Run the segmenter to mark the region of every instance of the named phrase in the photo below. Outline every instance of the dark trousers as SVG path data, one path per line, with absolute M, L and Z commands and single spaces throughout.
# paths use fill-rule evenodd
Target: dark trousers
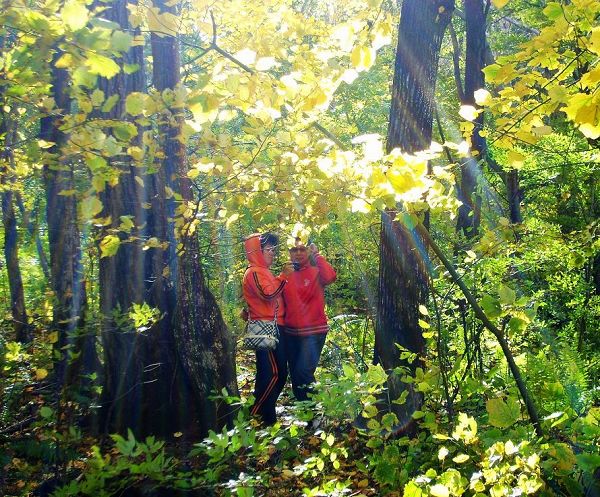
M 319 362 L 321 352 L 325 342 L 326 334 L 315 334 L 317 335 L 299 336 L 287 335 L 285 339 L 286 352 L 290 370 L 290 374 L 294 395 L 298 401 L 308 400 L 308 396 L 312 391 L 309 385 L 315 382 L 315 378 L 314 374 Z
M 260 416 L 264 424 L 269 425 L 274 424 L 276 420 L 275 406 L 278 398 L 287 380 L 287 367 L 285 351 L 285 337 L 281 333 L 279 343 L 276 349 L 267 351 L 263 350 L 256 351 L 256 376 L 254 396 L 255 398 L 254 404 L 251 409 L 251 414 Z

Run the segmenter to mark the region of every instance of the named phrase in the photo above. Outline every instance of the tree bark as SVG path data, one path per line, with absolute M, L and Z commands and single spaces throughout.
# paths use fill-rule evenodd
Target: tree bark
M 9 282 L 11 312 L 16 341 L 24 344 L 32 340 L 31 329 L 28 323 L 25 302 L 23 285 L 19 262 L 17 222 L 14 207 L 13 175 L 14 165 L 13 145 L 16 140 L 17 124 L 12 115 L 12 111 L 4 109 L 8 104 L 5 100 L 4 85 L 0 85 L 0 137 L 3 141 L 0 151 L 0 166 L 1 202 L 4 232 L 4 252 Z M 2 37 L 1 42 L 2 51 L 8 41 L 7 37 Z M 1 74 L 0 79 L 5 79 L 5 75 Z
M 60 129 L 61 119 L 55 116 L 47 116 L 42 119 L 40 125 L 40 138 L 54 144 L 47 151 L 44 169 L 44 180 L 46 192 L 46 210 L 50 259 L 50 283 L 54 295 L 53 318 L 53 329 L 58 331 L 58 340 L 55 344 L 55 352 L 60 357 L 55 366 L 55 379 L 58 389 L 80 381 L 79 375 L 97 371 L 98 360 L 95 348 L 95 337 L 85 333 L 83 329 L 85 316 L 86 295 L 81 256 L 80 236 L 77 215 L 77 203 L 75 195 L 60 195 L 64 191 L 74 190 L 74 178 L 73 163 L 61 155 L 68 138 Z M 66 70 L 51 66 L 52 94 L 60 113 L 69 113 L 70 101 L 68 86 L 68 74 Z M 53 63 L 61 56 L 58 51 L 54 57 Z
M 38 257 L 42 271 L 47 281 L 50 282 L 50 270 L 47 256 L 44 250 L 38 227 L 38 214 L 39 202 L 36 202 L 36 206 L 31 213 L 27 212 L 21 194 L 17 192 L 16 197 L 16 203 L 23 219 L 23 223 L 27 228 L 28 233 L 34 240 Z
M 176 196 L 184 202 L 193 200 L 185 169 L 185 149 L 179 140 L 184 109 L 164 109 L 161 113 L 158 132 L 161 154 L 155 159 L 151 170 L 128 159 L 110 162 L 111 167 L 120 169 L 119 183 L 101 193 L 105 216 L 111 216 L 112 223 L 104 234 L 117 234 L 122 241 L 116 255 L 100 259 L 100 303 L 104 321 L 105 377 L 102 403 L 104 430 L 123 432 L 130 427 L 138 437 L 152 433 L 164 436 L 180 430 L 191 436 L 201 436 L 227 418 L 208 395 L 227 386 L 229 393 L 236 393 L 232 349 L 216 302 L 206 287 L 199 262 L 196 236 L 176 236 L 174 220 L 176 216 Z M 133 47 L 123 55 L 122 63 L 137 64 L 141 68 L 131 76 L 121 72 L 111 79 L 102 81 L 100 86 L 107 98 L 114 93 L 120 95 L 119 102 L 105 118 L 117 120 L 132 119 L 125 114 L 124 104 L 130 92 L 144 92 L 146 87 L 142 47 Z M 177 37 L 152 33 L 154 84 L 160 93 L 175 88 L 179 80 L 179 51 Z M 162 319 L 143 332 L 120 328 L 115 314 L 128 312 L 132 305 L 143 302 L 159 310 Z M 118 23 L 122 30 L 129 31 L 127 0 L 117 0 L 104 13 L 105 17 Z M 129 234 L 119 232 L 120 216 L 130 216 L 135 226 Z M 144 242 L 155 237 L 162 246 L 144 249 Z M 142 129 L 138 124 L 138 135 L 133 144 L 142 148 Z M 180 256 L 176 251 L 177 243 L 184 243 L 185 250 Z M 158 2 L 163 11 L 173 9 Z
M 201 434 L 223 425 L 228 420 L 230 413 L 227 404 L 208 399 L 210 395 L 225 388 L 230 395 L 237 395 L 234 341 L 224 322 L 216 301 L 206 284 L 200 260 L 198 238 L 191 224 L 195 219 L 185 219 L 176 237 L 183 246 L 178 255 L 178 267 L 174 277 L 177 290 L 177 300 L 173 324 L 178 356 L 187 376 L 191 381 L 197 399 L 195 406 L 198 412 L 198 426 Z M 163 140 L 164 159 L 161 164 L 167 178 L 175 177 L 174 190 L 181 195 L 182 202 L 191 204 L 194 200 L 191 182 L 188 178 L 185 157 L 185 146 L 178 140 L 183 120 L 182 112 L 172 108 L 173 116 L 161 126 L 160 134 Z M 156 89 L 162 92 L 168 89 L 175 89 L 180 80 L 179 42 L 177 37 L 152 33 L 152 48 L 154 67 L 154 82 Z M 166 6 L 164 0 L 159 0 L 157 4 L 161 10 L 177 14 L 174 8 Z
M 440 48 L 444 32 L 450 20 L 454 5 L 454 0 L 405 0 L 402 5 L 387 141 L 388 151 L 398 147 L 405 152 L 411 153 L 428 148 L 431 144 L 435 86 Z M 425 344 L 421 329 L 418 325 L 419 304 L 425 303 L 428 296 L 427 249 L 418 233 L 395 220 L 398 214 L 395 210 L 382 213 L 382 224 L 380 240 L 380 262 L 375 347 L 376 360 L 390 373 L 398 366 L 404 366 L 414 372 L 419 361 L 408 364 L 400 358 L 398 344 L 419 355 L 423 354 Z M 404 405 L 390 403 L 389 408 L 397 415 L 399 422 L 398 431 L 412 431 L 412 414 L 422 403 L 422 395 L 414 391 L 411 385 L 402 384 L 396 374 L 389 374 L 389 400 L 396 400 L 404 389 L 409 389 L 409 395 Z
M 483 129 L 484 121 L 484 114 L 482 111 L 473 122 L 474 128 L 471 138 L 471 155 L 461 164 L 460 173 L 460 181 L 458 185 L 458 197 L 461 202 L 458 212 L 456 230 L 462 232 L 468 238 L 474 237 L 478 232 L 480 223 L 481 197 L 477 191 L 478 180 L 481 176 L 481 169 L 479 163 L 485 156 L 487 152 L 486 139 L 479 134 Z M 477 107 L 474 94 L 476 90 L 484 88 L 484 75 L 482 71 L 485 65 L 486 49 L 486 17 L 482 0 L 464 0 L 466 28 L 466 40 L 465 81 L 464 92 L 459 89 L 459 97 L 462 93 L 461 104 Z M 461 83 L 457 80 L 457 86 Z

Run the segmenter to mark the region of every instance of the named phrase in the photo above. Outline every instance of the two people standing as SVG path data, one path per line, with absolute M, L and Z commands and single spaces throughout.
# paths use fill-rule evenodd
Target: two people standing
M 273 263 L 278 241 L 277 235 L 266 233 L 262 235 L 252 235 L 245 240 L 245 249 L 249 265 L 244 276 L 242 285 L 243 295 L 248 307 L 248 318 L 252 320 L 276 321 L 280 331 L 280 341 L 274 350 L 256 350 L 256 365 L 255 402 L 251 410 L 251 414 L 260 416 L 265 424 L 272 424 L 276 421 L 275 408 L 276 402 L 286 382 L 289 368 L 293 391 L 297 400 L 307 400 L 311 385 L 315 380 L 314 375 L 328 330 L 327 320 L 324 310 L 324 287 L 336 280 L 336 272 L 313 244 L 308 248 L 297 240 L 295 246 L 290 249 L 290 262 L 284 265 L 282 273 L 278 276 L 273 275 L 269 269 Z

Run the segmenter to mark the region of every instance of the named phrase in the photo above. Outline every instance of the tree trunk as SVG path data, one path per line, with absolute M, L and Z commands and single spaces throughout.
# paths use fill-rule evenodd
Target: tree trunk
M 42 119 L 40 125 L 40 138 L 55 144 L 47 150 L 44 178 L 46 193 L 46 210 L 50 259 L 50 283 L 54 295 L 53 318 L 53 327 L 59 334 L 58 340 L 55 344 L 55 350 L 61 359 L 55 364 L 55 379 L 59 389 L 80 381 L 79 375 L 97 371 L 98 361 L 95 349 L 95 336 L 86 334 L 83 329 L 86 303 L 86 295 L 81 256 L 80 237 L 77 215 L 77 203 L 75 195 L 60 195 L 64 191 L 74 190 L 74 178 L 73 163 L 62 156 L 62 148 L 67 141 L 67 137 L 60 129 L 61 122 L 59 117 L 48 116 Z M 68 74 L 66 70 L 52 67 L 52 95 L 58 108 L 64 113 L 70 112 L 70 98 L 68 92 Z M 60 56 L 60 52 L 53 57 L 55 62 Z
M 454 0 L 404 0 L 402 7 L 396 56 L 387 144 L 388 151 L 398 147 L 404 151 L 410 153 L 429 148 L 431 141 L 435 86 L 441 40 L 454 8 Z M 418 325 L 418 305 L 425 303 L 428 295 L 427 250 L 419 234 L 396 219 L 398 212 L 388 211 L 382 214 L 379 281 L 375 346 L 376 358 L 389 373 L 400 365 L 414 371 L 419 361 L 409 364 L 401 359 L 398 344 L 419 355 L 424 352 L 424 341 L 421 329 Z M 412 386 L 401 383 L 398 375 L 390 374 L 388 398 L 392 401 L 398 398 L 403 390 L 409 387 L 409 395 L 404 405 L 390 403 L 389 407 L 398 417 L 399 423 L 398 432 L 412 429 L 412 414 L 422 403 L 422 396 L 413 390 Z
M 522 223 L 521 206 L 520 206 L 523 195 L 520 187 L 518 170 L 512 169 L 505 174 L 505 182 L 507 191 L 509 214 L 510 223 L 517 224 Z
M 13 120 L 12 111 L 4 109 L 7 104 L 4 97 L 4 85 L 0 85 L 0 139 L 3 139 L 2 147 L 0 151 L 0 169 L 1 199 L 4 233 L 4 252 L 9 283 L 11 311 L 16 341 L 24 344 L 32 340 L 31 329 L 27 321 L 23 284 L 19 265 L 17 225 L 14 207 L 14 193 L 12 187 L 14 165 L 13 144 L 16 140 L 17 128 L 17 123 Z M 2 52 L 8 40 L 4 35 L 1 39 Z M 5 80 L 6 76 L 0 73 L 0 79 Z
M 135 165 L 130 157 L 121 155 L 118 160 L 108 159 L 110 167 L 119 171 L 118 185 L 106 186 L 99 196 L 103 204 L 103 217 L 110 216 L 111 224 L 103 230 L 102 235 L 116 234 L 122 242 L 114 256 L 101 257 L 99 268 L 100 311 L 102 316 L 102 337 L 104 352 L 104 382 L 101 401 L 102 408 L 101 417 L 102 429 L 107 432 L 125 432 L 129 427 L 139 436 L 155 431 L 164 423 L 163 405 L 169 402 L 169 396 L 161 386 L 171 381 L 170 368 L 172 361 L 155 361 L 150 358 L 166 349 L 159 343 L 155 327 L 139 332 L 129 325 L 125 316 L 131 309 L 133 304 L 141 305 L 146 299 L 146 282 L 152 282 L 162 290 L 160 283 L 153 280 L 154 271 L 146 271 L 143 241 L 148 238 L 147 219 L 143 206 L 145 200 L 143 187 L 136 178 L 144 179 L 143 170 Z M 126 97 L 133 92 L 145 92 L 146 86 L 143 46 L 134 46 L 123 54 L 118 64 L 137 64 L 140 68 L 130 75 L 122 71 L 110 79 L 100 79 L 99 86 L 107 99 L 118 94 L 118 100 L 110 112 L 102 114 L 103 119 L 134 121 L 125 111 Z M 102 16 L 119 24 L 120 29 L 138 36 L 140 32 L 129 27 L 127 0 L 117 0 L 108 5 Z M 127 216 L 134 224 L 130 232 L 118 231 L 122 216 Z M 142 127 L 137 126 L 137 134 L 131 145 L 141 146 Z M 158 399 L 154 394 L 158 392 L 162 395 Z
M 32 339 L 27 319 L 22 278 L 19 264 L 18 251 L 18 241 L 17 226 L 13 202 L 14 193 L 9 189 L 2 192 L 2 210 L 4 230 L 4 252 L 10 289 L 11 311 L 15 334 L 16 341 L 23 343 L 27 343 Z M 2 184 L 7 184 L 3 180 Z
M 105 375 L 103 397 L 103 424 L 105 431 L 123 432 L 130 427 L 137 436 L 153 433 L 164 436 L 179 430 L 193 436 L 205 434 L 208 429 L 217 427 L 221 413 L 208 397 L 211 391 L 233 386 L 229 391 L 236 394 L 233 360 L 225 328 L 215 301 L 207 291 L 199 263 L 196 237 L 175 237 L 176 202 L 170 191 L 181 194 L 183 201 L 192 200 L 185 169 L 185 149 L 178 139 L 183 116 L 179 109 L 165 109 L 159 128 L 161 155 L 155 160 L 152 173 L 128 158 L 110 162 L 111 167 L 120 169 L 119 183 L 113 187 L 107 187 L 101 196 L 104 208 L 103 216 L 111 216 L 112 223 L 104 235 L 118 233 L 122 243 L 114 256 L 100 258 L 100 303 L 104 321 Z M 128 120 L 124 107 L 128 93 L 145 91 L 143 47 L 133 47 L 123 55 L 122 63 L 136 64 L 141 68 L 131 76 L 122 72 L 109 80 L 102 80 L 100 86 L 107 98 L 114 94 L 119 94 L 119 102 L 104 119 Z M 167 35 L 161 37 L 152 33 L 152 44 L 155 87 L 160 91 L 174 88 L 179 80 L 179 56 L 177 39 Z M 132 305 L 144 302 L 157 309 L 163 317 L 144 332 L 121 328 L 115 314 L 128 312 Z M 119 24 L 122 30 L 129 31 L 126 0 L 117 0 L 102 15 Z M 130 233 L 118 232 L 121 216 L 130 216 L 134 224 Z M 167 245 L 144 250 L 144 241 L 154 238 Z M 184 242 L 187 248 L 180 258 L 176 252 L 177 242 Z M 142 148 L 142 128 L 138 125 L 138 135 L 133 144 Z
M 39 231 L 38 222 L 38 214 L 39 202 L 36 202 L 36 205 L 32 212 L 33 213 L 28 213 L 23 202 L 22 196 L 17 192 L 16 202 L 23 219 L 23 224 L 26 225 L 28 233 L 34 240 L 38 257 L 42 271 L 47 281 L 50 282 L 50 270 L 46 253 L 45 253 Z
M 234 342 L 225 324 L 215 299 L 207 286 L 201 266 L 198 238 L 193 227 L 194 219 L 184 219 L 176 238 L 183 245 L 178 255 L 178 268 L 173 276 L 177 290 L 177 301 L 173 324 L 178 356 L 196 394 L 195 406 L 198 411 L 198 426 L 201 434 L 223 425 L 228 420 L 230 412 L 227 405 L 209 399 L 210 395 L 225 388 L 230 395 L 237 395 Z M 183 203 L 193 203 L 192 183 L 187 176 L 187 167 L 185 161 L 185 147 L 177 138 L 181 132 L 183 113 L 173 108 L 174 115 L 169 121 L 161 125 L 160 135 L 163 139 L 164 159 L 162 165 L 166 178 L 176 177 L 174 190 L 180 194 Z M 175 89 L 180 80 L 180 63 L 178 38 L 168 35 L 162 36 L 152 33 L 152 48 L 154 67 L 154 83 L 157 90 Z M 161 10 L 176 13 L 174 7 L 167 7 L 162 0 L 157 3 Z
M 484 121 L 483 111 L 474 121 L 474 129 L 471 138 L 471 155 L 461 164 L 460 175 L 460 181 L 458 185 L 458 198 L 462 203 L 458 211 L 456 231 L 462 231 L 467 238 L 473 238 L 478 232 L 480 222 L 481 198 L 477 191 L 477 184 L 481 174 L 479 163 L 485 156 L 487 152 L 486 140 L 478 133 L 483 129 Z M 466 40 L 465 83 L 464 91 L 459 91 L 460 96 L 462 92 L 461 104 L 476 106 L 474 92 L 485 87 L 483 70 L 485 65 L 486 49 L 486 17 L 482 0 L 464 0 L 466 28 Z M 461 84 L 457 80 L 457 85 Z

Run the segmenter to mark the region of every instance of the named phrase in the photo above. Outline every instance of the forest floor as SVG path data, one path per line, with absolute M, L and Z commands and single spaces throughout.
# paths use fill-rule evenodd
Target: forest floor
M 364 470 L 359 468 L 364 449 L 364 442 L 355 429 L 318 416 L 309 421 L 301 421 L 297 416 L 289 380 L 277 405 L 278 427 L 263 429 L 256 420 L 252 420 L 249 429 L 255 430 L 257 439 L 266 441 L 259 452 L 243 449 L 226 455 L 221 463 L 215 465 L 219 475 L 218 481 L 209 491 L 204 484 L 200 490 L 190 489 L 182 492 L 155 485 L 152 480 L 144 476 L 132 480 L 132 485 L 105 495 L 161 497 L 165 495 L 205 496 L 235 495 L 244 496 L 346 495 L 369 497 L 380 494 Z M 62 429 L 56 429 L 45 384 L 41 382 L 26 390 L 19 400 L 21 425 L 16 424 L 0 433 L 0 496 L 49 496 L 62 485 L 75 481 L 80 482 L 91 468 L 98 472 L 97 454 L 101 453 L 108 467 L 117 468 L 124 458 L 112 440 L 88 436 L 84 427 L 80 428 L 76 405 L 72 408 L 73 416 L 61 420 Z M 206 456 L 189 457 L 187 452 L 195 446 L 193 441 L 182 442 L 181 434 L 174 434 L 165 444 L 165 455 L 174 457 L 177 462 L 174 471 L 181 475 L 190 470 L 190 476 L 201 474 L 211 462 L 207 462 Z M 254 353 L 242 352 L 238 360 L 238 382 L 242 398 L 250 398 L 254 385 Z M 107 474 L 107 481 L 118 479 L 120 473 L 116 470 Z M 243 493 L 245 484 L 254 489 L 251 493 Z M 123 465 L 123 473 L 129 470 Z

